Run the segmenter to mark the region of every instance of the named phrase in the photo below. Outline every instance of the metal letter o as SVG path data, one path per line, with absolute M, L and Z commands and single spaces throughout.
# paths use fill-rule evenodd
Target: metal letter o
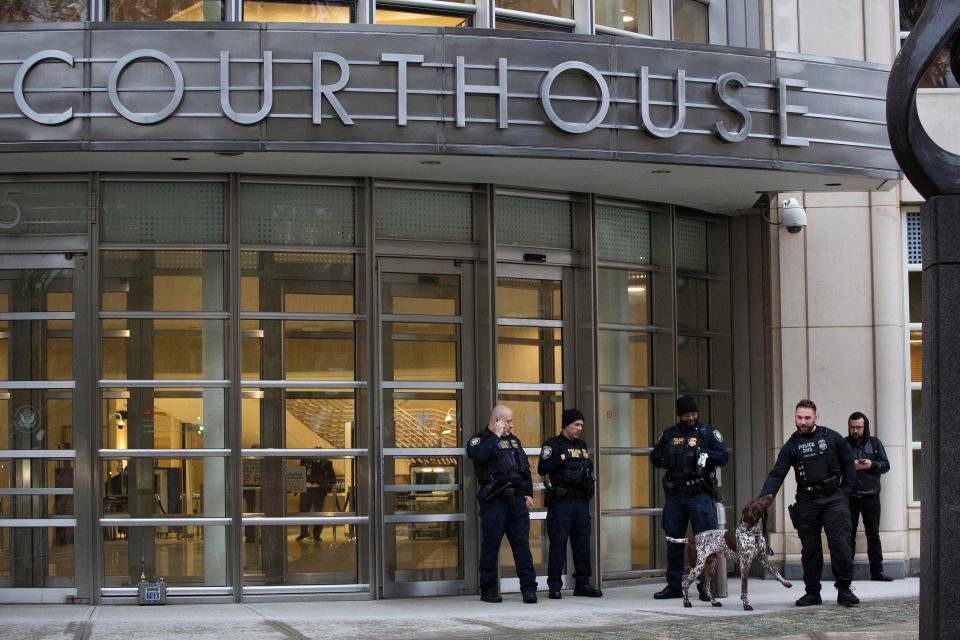
M 174 113 L 181 103 L 184 92 L 184 81 L 182 73 L 175 61 L 165 53 L 151 49 L 140 49 L 127 54 L 118 60 L 111 71 L 108 84 L 108 89 L 110 100 L 113 106 L 120 115 L 132 122 L 145 125 L 161 122 Z M 174 94 L 169 103 L 161 111 L 154 113 L 144 113 L 134 112 L 126 108 L 121 102 L 118 91 L 118 84 L 120 76 L 126 67 L 133 62 L 142 58 L 152 58 L 164 64 L 172 73 L 174 80 Z
M 571 133 L 586 133 L 597 127 L 604 120 L 609 108 L 610 98 L 608 85 L 600 72 L 594 67 L 586 63 L 578 61 L 567 61 L 552 68 L 545 76 L 540 87 L 540 96 L 543 109 L 551 123 L 562 130 Z M 560 74 L 573 69 L 583 71 L 595 81 L 601 92 L 600 104 L 594 117 L 584 123 L 570 123 L 560 118 L 552 106 L 550 93 L 553 83 Z

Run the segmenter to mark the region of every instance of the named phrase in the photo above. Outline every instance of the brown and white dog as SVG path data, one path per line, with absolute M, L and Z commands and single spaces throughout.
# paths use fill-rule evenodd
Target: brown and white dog
M 670 542 L 687 544 L 686 550 L 689 562 L 692 568 L 682 584 L 684 607 L 692 607 L 688 595 L 689 588 L 697 579 L 701 572 L 706 571 L 705 590 L 713 607 L 723 606 L 713 596 L 711 589 L 711 582 L 718 554 L 722 554 L 731 561 L 739 560 L 741 580 L 741 598 L 744 610 L 754 610 L 747 597 L 748 574 L 752 562 L 755 558 L 782 584 L 788 588 L 793 587 L 769 562 L 766 542 L 761 527 L 761 519 L 773 500 L 771 496 L 752 499 L 744 508 L 735 531 L 717 529 L 705 531 L 698 534 L 691 540 L 687 538 L 679 539 L 667 537 Z

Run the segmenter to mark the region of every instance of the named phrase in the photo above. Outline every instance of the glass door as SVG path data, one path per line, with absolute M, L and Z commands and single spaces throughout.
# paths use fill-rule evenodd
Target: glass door
M 66 595 L 77 595 L 82 570 L 77 559 L 78 527 L 74 499 L 77 438 L 90 438 L 80 426 L 87 423 L 76 379 L 83 374 L 75 370 L 74 363 L 88 361 L 77 356 L 85 341 L 73 339 L 79 334 L 77 306 L 88 298 L 79 290 L 86 285 L 86 256 L 59 253 L 46 255 L 0 255 L 0 592 L 9 589 L 63 589 Z M 77 477 L 89 475 L 90 468 L 84 465 Z M 25 591 L 19 591 L 14 600 L 23 601 Z
M 472 589 L 477 576 L 474 555 L 465 553 L 467 538 L 475 533 L 473 509 L 465 509 L 463 440 L 476 422 L 471 410 L 474 405 L 472 277 L 471 265 L 449 261 L 384 259 L 378 262 L 380 315 L 381 453 L 383 596 L 450 594 Z
M 498 265 L 496 293 L 497 367 L 497 401 L 510 407 L 514 415 L 514 433 L 523 444 L 528 457 L 534 484 L 534 507 L 531 513 L 530 546 L 540 585 L 545 584 L 548 547 L 543 479 L 536 473 L 542 441 L 559 433 L 565 399 L 573 399 L 572 387 L 573 351 L 570 332 L 563 321 L 573 316 L 571 271 L 558 267 L 519 265 Z M 500 554 L 501 592 L 520 591 L 514 561 L 508 544 L 504 540 Z

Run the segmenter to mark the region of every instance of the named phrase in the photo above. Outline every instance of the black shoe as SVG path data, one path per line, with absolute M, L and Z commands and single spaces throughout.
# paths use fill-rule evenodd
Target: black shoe
M 681 598 L 683 597 L 683 593 L 681 589 L 672 587 L 668 585 L 661 590 L 655 593 L 653 597 L 656 599 L 664 599 Z
M 707 594 L 706 590 L 705 585 L 697 583 L 697 590 L 699 594 L 699 600 L 705 602 L 710 602 L 711 598 Z
M 308 533 L 301 533 L 294 539 L 298 542 L 302 541 L 308 537 Z
M 799 607 L 813 606 L 822 604 L 822 600 L 819 593 L 807 593 L 798 599 L 795 604 Z
M 842 588 L 838 590 L 837 604 L 842 606 L 851 607 L 859 605 L 860 601 L 858 597 L 854 595 L 849 588 Z
M 313 538 L 314 541 L 320 542 L 321 540 L 321 536 L 319 535 L 314 535 Z
M 536 591 L 531 590 L 527 590 L 522 593 L 522 599 L 524 603 L 537 603 L 538 599 Z
M 549 599 L 561 599 L 562 597 L 561 592 L 559 589 L 553 590 L 555 589 L 551 589 L 550 591 L 549 589 Z
M 494 603 L 502 603 L 502 598 L 499 593 L 490 591 L 492 592 L 483 592 L 481 595 L 481 600 L 485 602 Z
M 889 582 L 893 581 L 893 578 L 882 573 L 871 576 L 871 581 Z
M 602 597 L 602 591 L 594 587 L 588 583 L 585 583 L 581 585 L 576 585 L 573 594 L 574 596 L 591 597 L 597 598 Z

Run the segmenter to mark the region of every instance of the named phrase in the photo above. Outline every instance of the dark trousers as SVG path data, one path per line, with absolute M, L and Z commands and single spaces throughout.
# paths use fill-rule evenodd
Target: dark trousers
M 831 566 L 837 589 L 849 588 L 852 580 L 852 559 L 850 545 L 851 520 L 847 495 L 839 490 L 829 496 L 811 497 L 798 493 L 796 501 L 797 532 L 802 545 L 801 557 L 803 570 L 803 577 L 807 593 L 819 593 L 821 588 L 821 577 L 823 566 L 823 552 L 820 532 L 825 530 L 831 557 Z
M 530 518 L 522 495 L 508 498 L 495 498 L 491 500 L 479 500 L 482 538 L 479 565 L 480 588 L 482 592 L 499 592 L 498 564 L 500 545 L 505 534 L 511 547 L 522 591 L 536 590 L 537 586 L 535 570 L 529 544 Z
M 850 538 L 851 558 L 856 554 L 856 538 L 859 516 L 862 514 L 867 543 L 867 548 L 871 577 L 879 576 L 882 572 L 882 562 L 883 558 L 879 530 L 881 511 L 880 495 L 867 495 L 869 496 L 849 497 L 849 505 L 851 521 L 851 534 Z
M 573 577 L 577 585 L 588 584 L 591 575 L 590 548 L 591 518 L 588 501 L 583 499 L 572 499 L 553 502 L 548 511 L 546 522 L 549 540 L 548 577 L 548 586 L 550 590 L 561 590 L 568 538 L 571 543 L 574 568 Z
M 704 492 L 694 495 L 684 495 L 680 494 L 667 497 L 662 516 L 662 527 L 668 537 L 684 538 L 689 523 L 695 535 L 703 531 L 717 528 L 717 519 L 713 499 Z M 677 590 L 681 589 L 684 570 L 684 544 L 667 542 L 667 585 Z M 702 573 L 699 580 L 702 585 L 704 577 Z
M 313 511 L 323 511 L 325 499 L 327 492 L 318 487 L 307 487 L 305 492 L 301 493 L 299 497 L 299 512 L 306 513 Z M 320 539 L 323 527 L 322 525 L 314 525 L 312 534 L 315 539 Z M 306 525 L 301 525 L 300 531 L 302 536 L 307 536 L 308 528 Z

